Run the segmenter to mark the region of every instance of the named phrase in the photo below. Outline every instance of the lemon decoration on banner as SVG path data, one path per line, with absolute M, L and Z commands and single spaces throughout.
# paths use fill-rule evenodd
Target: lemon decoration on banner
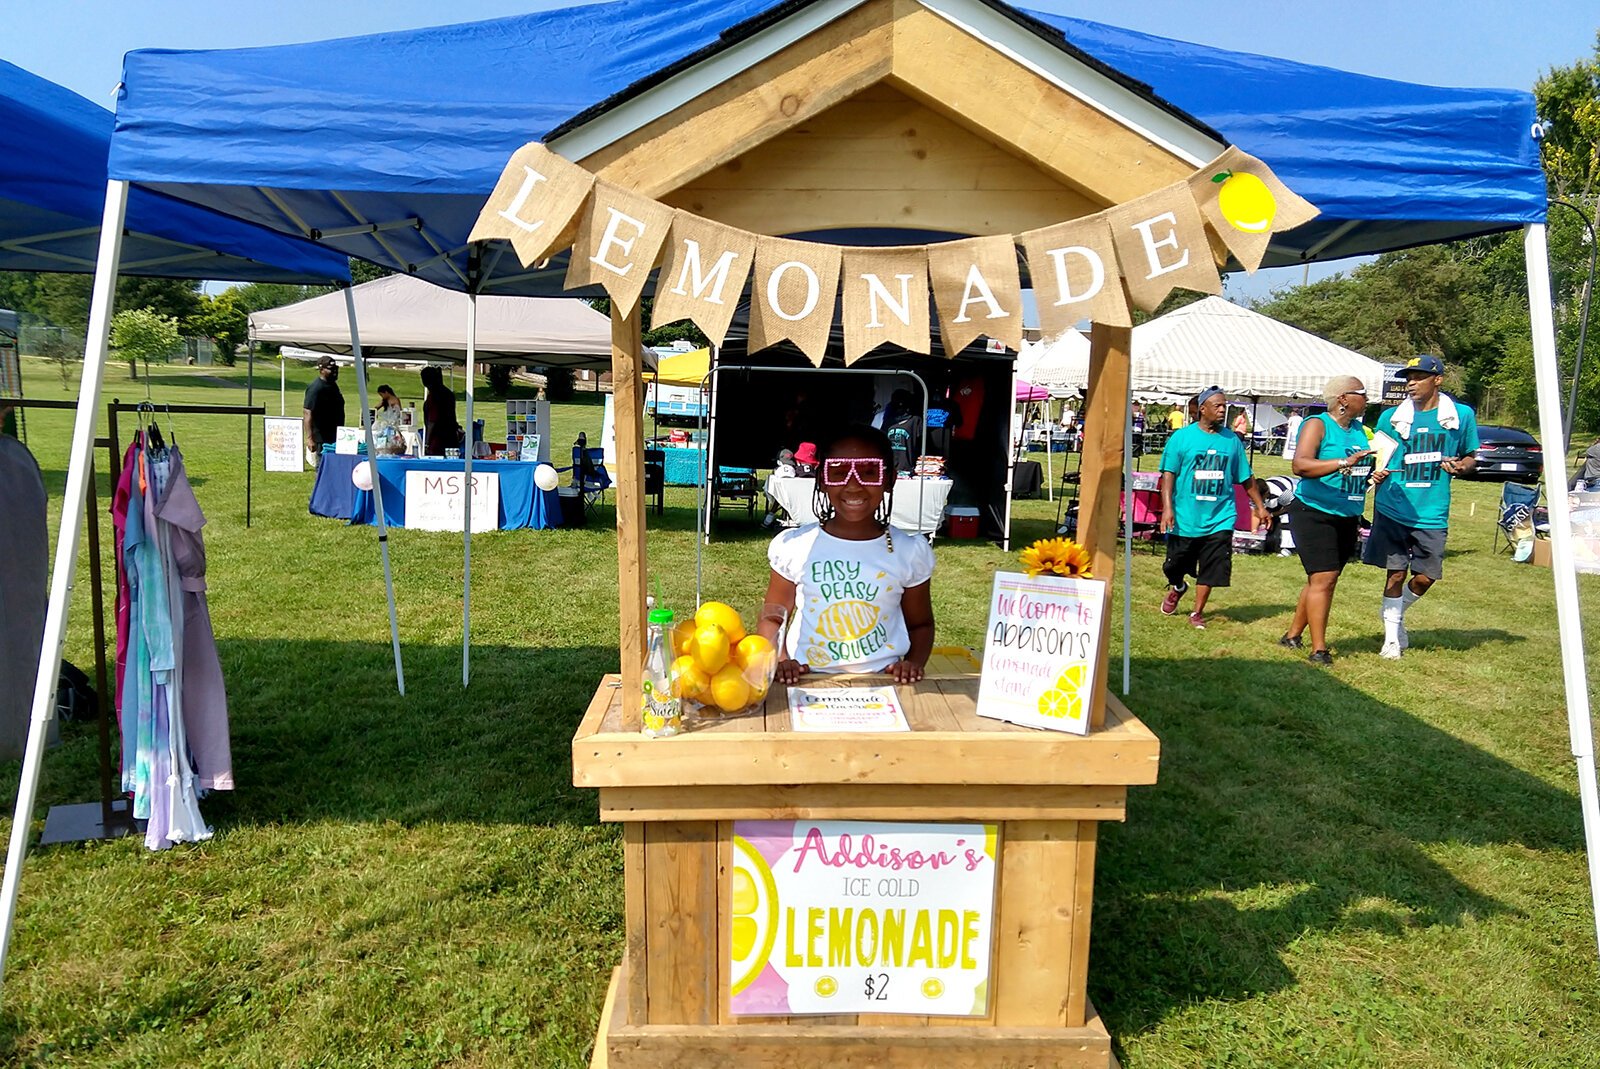
M 816 982 L 814 986 L 815 993 L 821 998 L 830 998 L 838 992 L 838 981 L 832 976 L 821 976 Z
M 937 999 L 943 995 L 945 988 L 941 980 L 935 977 L 926 979 L 921 986 L 921 991 L 924 997 L 931 1000 Z
M 1218 195 L 1218 209 L 1231 227 L 1245 233 L 1258 234 L 1270 232 L 1277 208 L 1276 200 L 1269 187 L 1257 176 L 1242 172 L 1224 171 L 1213 176 L 1212 181 L 1222 185 Z
M 772 873 L 761 855 L 741 836 L 733 836 L 733 862 L 729 887 L 731 994 L 738 994 L 751 984 L 767 964 L 778 929 L 778 896 Z

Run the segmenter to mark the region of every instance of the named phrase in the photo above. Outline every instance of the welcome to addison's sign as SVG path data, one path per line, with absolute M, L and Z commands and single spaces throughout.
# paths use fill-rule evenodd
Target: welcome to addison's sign
M 1045 336 L 1056 336 L 1082 319 L 1130 327 L 1130 305 L 1153 311 L 1174 287 L 1221 293 L 1217 256 L 1224 248 L 1251 272 L 1258 268 L 1273 234 L 1308 222 L 1319 210 L 1284 186 L 1264 163 L 1232 147 L 1187 180 L 1087 217 L 1028 232 L 926 245 L 882 248 L 843 247 L 757 235 L 672 208 L 602 181 L 535 141 L 514 153 L 476 223 L 469 240 L 507 239 L 525 267 L 570 246 L 566 288 L 600 284 L 622 314 L 630 313 L 659 262 L 651 327 L 689 318 L 720 346 L 747 280 L 752 285 L 750 345 L 753 350 L 789 339 L 817 365 L 822 362 L 836 305 L 842 299 L 847 364 L 888 341 L 914 352 L 930 353 L 930 299 L 938 315 L 945 352 L 951 356 L 983 334 L 1019 350 L 1023 326 L 1018 244 L 1027 258 Z

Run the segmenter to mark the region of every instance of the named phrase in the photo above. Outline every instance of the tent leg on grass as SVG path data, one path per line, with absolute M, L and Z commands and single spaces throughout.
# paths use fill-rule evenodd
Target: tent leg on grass
M 1577 766 L 1597 947 L 1600 952 L 1600 795 L 1597 791 L 1593 735 L 1567 485 L 1559 370 L 1556 353 L 1546 229 L 1544 224 L 1531 224 L 1525 232 L 1525 252 L 1541 437 L 1547 445 L 1546 453 L 1555 463 L 1545 462 L 1546 497 L 1549 512 L 1552 566 L 1571 748 Z
M 470 677 L 470 612 L 471 527 L 472 517 L 472 462 L 476 444 L 474 414 L 474 392 L 476 365 L 477 294 L 469 290 L 467 297 L 465 406 L 466 420 L 466 440 L 464 452 L 463 509 L 463 547 L 464 563 L 463 596 L 462 685 L 467 688 Z M 476 253 L 470 275 L 476 280 Z
M 1132 582 L 1133 498 L 1132 469 L 1126 459 L 1132 457 L 1132 393 L 1130 388 L 1128 400 L 1128 416 L 1124 426 L 1123 512 L 1124 522 L 1124 628 L 1122 686 L 1122 695 L 1127 697 L 1131 683 L 1131 603 L 1133 595 Z
M 51 583 L 51 591 L 36 680 L 28 735 L 0 897 L 0 986 L 11 936 L 23 862 L 32 833 L 34 807 L 50 721 L 55 717 L 55 696 L 85 510 L 99 399 L 108 352 L 110 318 L 119 268 L 129 183 L 108 181 L 92 295 L 86 350 Z
M 388 545 L 387 525 L 368 401 L 366 362 L 361 348 L 353 294 L 350 286 L 345 285 L 344 292 L 359 398 L 360 409 L 369 466 L 371 470 L 375 512 L 378 526 L 378 540 L 383 571 L 398 692 L 402 697 L 405 693 L 403 667 L 399 640 L 396 608 Z

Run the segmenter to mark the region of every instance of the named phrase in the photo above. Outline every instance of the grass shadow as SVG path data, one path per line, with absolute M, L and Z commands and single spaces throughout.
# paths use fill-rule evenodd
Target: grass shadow
M 1490 628 L 1476 629 L 1460 629 L 1440 628 L 1421 630 L 1410 628 L 1408 634 L 1410 647 L 1415 650 L 1433 649 L 1438 650 L 1464 651 L 1491 644 L 1507 644 L 1524 642 L 1527 638 L 1499 629 Z M 1375 632 L 1355 635 L 1329 642 L 1336 652 L 1355 653 L 1359 652 L 1376 653 L 1384 642 L 1381 634 Z
M 1361 929 L 1388 934 L 1469 923 L 1510 909 L 1465 884 L 1428 854 L 1430 843 L 1505 844 L 1531 849 L 1582 850 L 1582 833 L 1572 818 L 1573 798 L 1509 764 L 1345 683 L 1331 672 L 1308 673 L 1299 661 L 1223 659 L 1145 659 L 1130 704 L 1163 741 L 1160 782 L 1129 792 L 1127 824 L 1103 826 L 1093 941 L 1116 951 L 1091 957 L 1090 985 L 1114 1035 L 1135 1036 L 1199 1000 L 1245 998 L 1296 984 L 1284 952 L 1308 934 Z M 1486 631 L 1481 640 L 1513 637 Z

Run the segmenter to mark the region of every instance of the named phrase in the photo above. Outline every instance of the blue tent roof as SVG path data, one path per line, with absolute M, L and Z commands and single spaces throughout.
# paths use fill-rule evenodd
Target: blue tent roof
M 466 235 L 511 151 L 581 115 L 592 115 L 783 15 L 807 6 L 806 0 L 619 1 L 482 22 L 299 45 L 193 52 L 142 50 L 127 55 L 111 158 L 111 173 L 270 226 L 317 235 L 329 245 L 457 287 L 464 285 Z M 1200 46 L 1047 13 L 1022 12 L 984 0 L 1070 53 L 1079 51 L 1146 87 L 1150 95 L 1268 162 L 1290 186 L 1324 210 L 1321 218 L 1276 241 L 1269 265 L 1336 258 L 1508 229 L 1545 219 L 1545 186 L 1530 128 L 1535 118 L 1533 98 L 1522 91 L 1427 87 Z M 548 292 L 560 278 L 547 274 L 499 291 Z M 351 232 L 366 224 L 392 225 L 379 234 Z
M 111 113 L 64 88 L 0 60 L 0 270 L 93 272 L 107 184 L 106 164 L 113 122 Z M 349 278 L 347 258 L 332 251 L 144 190 L 133 190 L 127 210 L 122 272 L 169 277 L 299 282 Z

